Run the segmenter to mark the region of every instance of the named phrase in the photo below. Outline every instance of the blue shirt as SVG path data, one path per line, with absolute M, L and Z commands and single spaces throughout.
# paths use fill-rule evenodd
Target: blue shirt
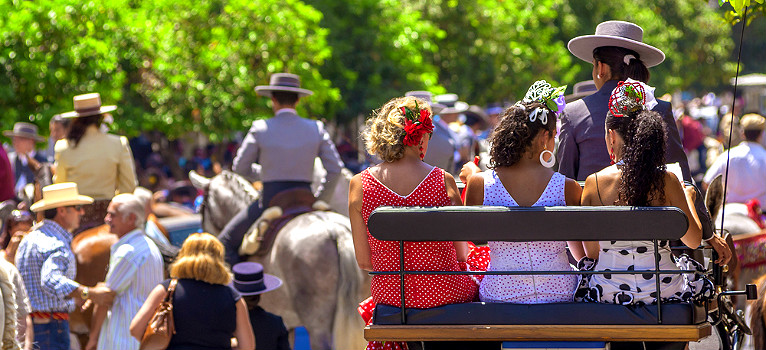
M 76 273 L 76 265 L 75 256 L 71 248 L 72 235 L 58 224 L 50 220 L 45 220 L 34 226 L 32 231 L 20 243 L 16 257 L 16 265 L 19 269 L 28 293 L 32 310 L 43 312 L 72 312 L 75 306 L 74 299 L 67 297 L 81 285 L 74 281 Z

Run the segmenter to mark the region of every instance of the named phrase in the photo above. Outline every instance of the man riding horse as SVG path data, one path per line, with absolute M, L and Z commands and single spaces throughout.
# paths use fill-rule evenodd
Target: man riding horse
M 238 250 L 244 236 L 250 227 L 268 206 L 272 198 L 280 192 L 293 189 L 302 189 L 310 191 L 315 158 L 319 156 L 327 173 L 324 185 L 319 198 L 324 199 L 332 194 L 340 176 L 343 165 L 336 149 L 322 122 L 302 118 L 297 114 L 295 107 L 300 98 L 314 93 L 309 90 L 300 88 L 300 79 L 296 74 L 276 73 L 271 76 L 270 85 L 257 86 L 255 90 L 259 95 L 270 97 L 274 114 L 274 118 L 254 121 L 233 162 L 232 170 L 250 181 L 263 181 L 263 192 L 260 200 L 253 203 L 233 217 L 220 234 L 219 238 L 226 248 L 226 260 L 232 266 L 240 261 Z

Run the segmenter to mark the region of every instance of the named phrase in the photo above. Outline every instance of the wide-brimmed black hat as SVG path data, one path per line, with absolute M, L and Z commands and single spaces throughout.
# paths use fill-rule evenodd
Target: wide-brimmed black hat
M 272 275 L 263 273 L 263 267 L 261 264 L 252 262 L 243 262 L 236 264 L 232 267 L 233 277 L 232 285 L 242 296 L 257 295 L 276 289 L 282 285 L 282 281 L 278 278 Z
M 301 88 L 300 85 L 300 79 L 298 75 L 287 73 L 276 73 L 271 75 L 269 85 L 262 85 L 256 86 L 255 90 L 258 95 L 271 97 L 271 92 L 276 91 L 292 92 L 297 94 L 302 97 L 312 95 L 313 91 Z
M 23 122 L 18 122 L 14 124 L 13 130 L 7 130 L 3 131 L 3 135 L 10 137 L 23 137 L 33 139 L 38 142 L 45 141 L 45 138 L 39 135 L 38 134 L 38 127 L 34 124 Z
M 619 47 L 631 50 L 639 54 L 641 60 L 646 67 L 656 66 L 664 61 L 665 57 L 664 53 L 659 49 L 650 45 L 643 43 L 643 29 L 634 23 L 622 21 L 608 21 L 598 24 L 594 35 L 579 36 L 570 40 L 567 46 L 569 51 L 575 56 L 589 63 L 593 63 L 593 50 L 596 48 L 610 46 Z

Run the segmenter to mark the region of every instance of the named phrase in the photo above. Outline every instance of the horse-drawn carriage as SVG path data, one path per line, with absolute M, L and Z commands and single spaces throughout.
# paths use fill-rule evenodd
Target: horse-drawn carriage
M 722 349 L 736 348 L 747 328 L 723 299 L 732 294 L 747 294 L 748 299 L 755 298 L 755 287 L 750 285 L 746 292 L 725 292 L 718 288 L 718 303 L 657 303 L 653 305 L 624 305 L 593 303 L 523 304 L 493 303 L 473 303 L 446 305 L 430 309 L 407 308 L 403 292 L 401 306 L 378 305 L 374 311 L 373 323 L 365 328 L 366 340 L 396 341 L 596 341 L 605 343 L 645 341 L 662 342 L 694 342 L 711 335 L 715 326 L 720 336 Z M 371 215 L 368 224 L 371 235 L 379 240 L 400 241 L 400 271 L 374 271 L 372 275 L 395 275 L 400 278 L 403 291 L 405 276 L 419 274 L 481 274 L 474 272 L 404 271 L 405 241 L 497 240 L 502 241 L 639 240 L 653 241 L 655 246 L 655 269 L 643 271 L 494 271 L 482 274 L 532 275 L 581 274 L 648 274 L 656 276 L 692 272 L 683 270 L 660 271 L 656 246 L 660 240 L 678 240 L 685 232 L 688 224 L 685 215 L 678 208 L 666 207 L 633 208 L 629 207 L 538 207 L 531 208 L 479 207 L 423 208 L 402 208 L 380 207 Z M 713 261 L 712 249 L 700 250 L 706 263 Z M 720 283 L 720 269 L 715 268 L 713 279 Z M 659 278 L 655 278 L 657 291 L 661 288 Z

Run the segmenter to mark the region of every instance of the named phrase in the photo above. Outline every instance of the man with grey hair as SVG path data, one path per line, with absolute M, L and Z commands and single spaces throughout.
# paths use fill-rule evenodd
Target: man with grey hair
M 119 240 L 112 246 L 108 272 L 106 277 L 105 286 L 117 293 L 111 310 L 96 304 L 92 321 L 89 342 L 85 349 L 138 349 L 141 344 L 127 332 L 131 321 L 150 293 L 163 279 L 163 259 L 157 247 L 144 233 L 143 228 L 146 216 L 144 203 L 133 194 L 121 194 L 114 197 L 108 206 L 105 221 L 110 228 L 110 232 L 118 236 Z

